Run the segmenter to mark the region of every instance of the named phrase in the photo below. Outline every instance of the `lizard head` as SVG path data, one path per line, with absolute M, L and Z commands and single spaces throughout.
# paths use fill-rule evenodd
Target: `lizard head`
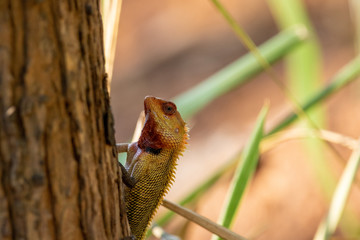
M 154 151 L 163 149 L 164 148 L 174 148 L 181 147 L 185 145 L 188 138 L 188 129 L 185 123 L 177 109 L 176 105 L 172 102 L 163 100 L 155 97 L 147 96 L 144 101 L 145 122 L 140 138 L 138 142 L 139 147 L 143 149 L 149 149 Z

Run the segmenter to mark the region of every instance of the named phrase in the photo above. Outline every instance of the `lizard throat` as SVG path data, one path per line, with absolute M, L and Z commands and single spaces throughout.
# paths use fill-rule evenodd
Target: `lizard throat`
M 152 117 L 151 116 L 147 116 L 146 121 L 142 130 L 141 136 L 140 137 L 138 141 L 138 144 L 139 148 L 147 152 L 151 152 L 155 154 L 156 154 L 156 152 L 160 153 L 161 150 L 164 146 L 161 136 L 156 130 L 156 123 Z

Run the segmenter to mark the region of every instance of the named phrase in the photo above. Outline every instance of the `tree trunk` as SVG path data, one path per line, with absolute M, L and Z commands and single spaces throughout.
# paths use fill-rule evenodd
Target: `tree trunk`
M 102 26 L 98 0 L 0 0 L 0 181 L 0 239 L 118 239 L 130 234 L 124 210 L 123 193 L 120 170 L 117 165 L 113 124 L 113 118 L 109 104 L 104 65 Z

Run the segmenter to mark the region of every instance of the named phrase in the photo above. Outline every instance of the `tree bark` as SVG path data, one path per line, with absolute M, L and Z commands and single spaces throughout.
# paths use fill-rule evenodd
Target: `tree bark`
M 113 119 L 109 103 L 104 65 L 102 25 L 98 0 L 0 0 L 0 170 L 0 239 L 118 239 L 129 235 L 129 227 L 125 216 L 121 175 L 116 159 Z

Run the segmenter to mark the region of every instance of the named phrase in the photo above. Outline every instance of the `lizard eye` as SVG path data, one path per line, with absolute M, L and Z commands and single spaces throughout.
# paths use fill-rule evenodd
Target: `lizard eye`
M 174 104 L 170 102 L 165 102 L 167 103 L 164 103 L 162 107 L 165 114 L 167 115 L 171 115 L 175 113 L 176 112 L 176 108 L 175 104 Z

